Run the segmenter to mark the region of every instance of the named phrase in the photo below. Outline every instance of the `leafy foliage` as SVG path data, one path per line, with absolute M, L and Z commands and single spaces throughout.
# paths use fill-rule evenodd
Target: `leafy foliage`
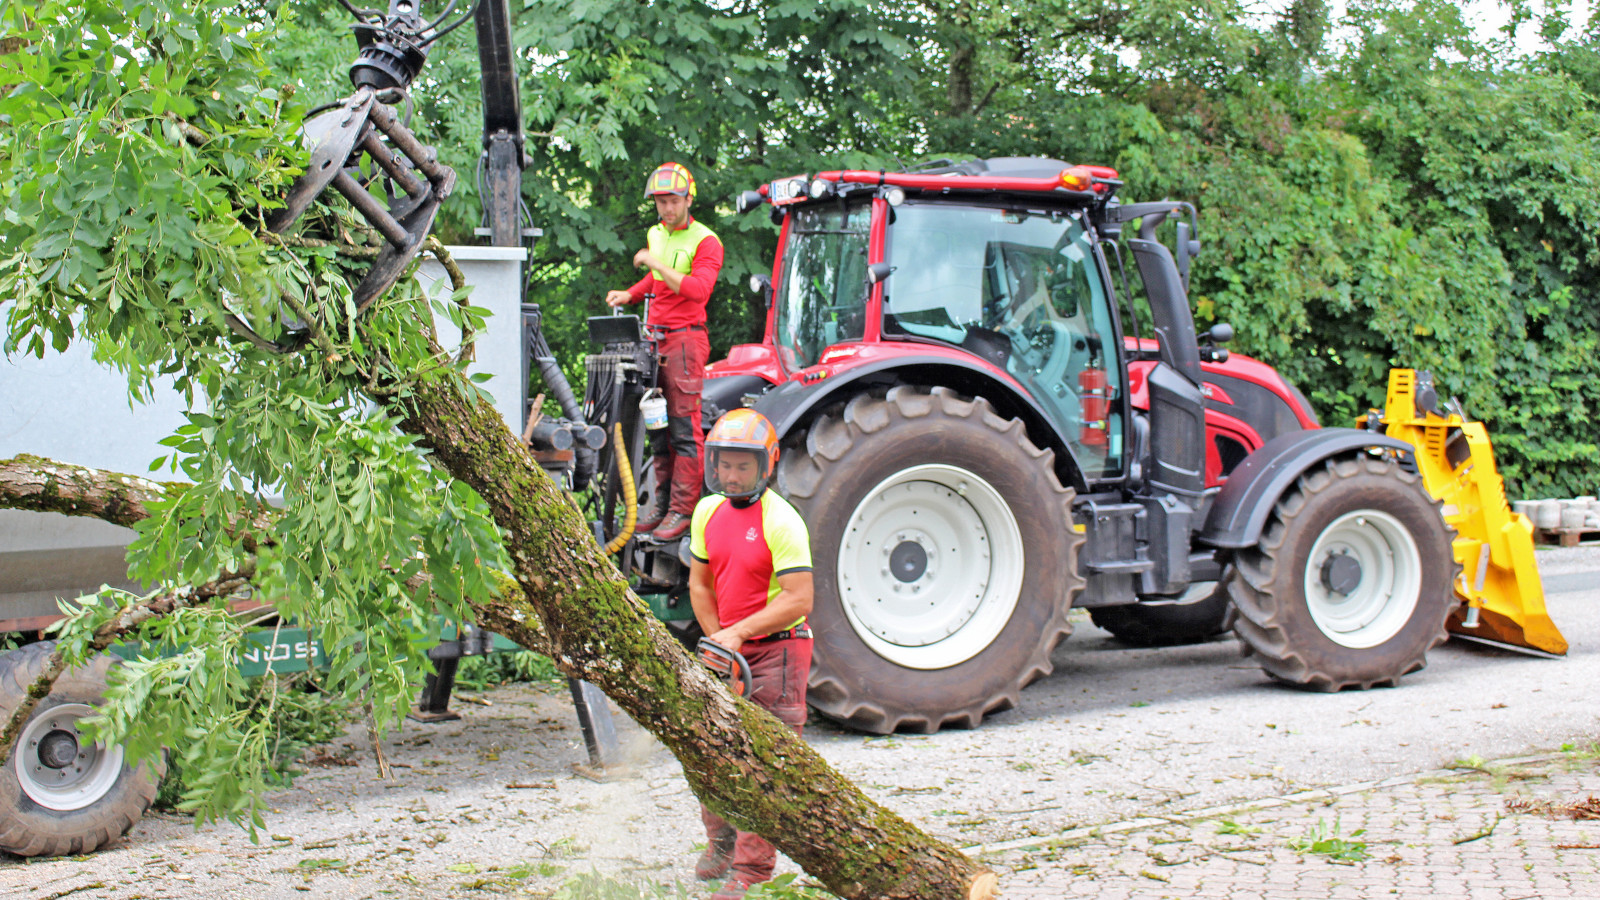
M 260 678 L 252 685 L 237 714 L 241 721 L 250 723 L 244 730 L 262 734 L 271 744 L 269 751 L 271 766 L 264 774 L 264 786 L 280 787 L 289 785 L 301 771 L 294 766 L 306 749 L 328 742 L 341 734 L 355 712 L 347 699 L 330 695 L 315 688 L 305 674 Z M 162 781 L 155 805 L 161 808 L 188 810 L 200 805 L 212 787 L 187 776 L 186 772 L 197 771 L 204 775 L 215 768 L 207 764 L 207 755 L 217 750 L 203 742 L 196 742 L 169 752 L 167 775 Z
M 1366 859 L 1369 855 L 1366 843 L 1357 839 L 1364 833 L 1364 829 L 1358 829 L 1347 837 L 1342 835 L 1338 819 L 1331 827 L 1320 817 L 1304 836 L 1289 841 L 1288 846 L 1299 853 L 1326 856 L 1333 862 L 1352 863 Z
M 4 7 L 4 31 L 27 42 L 0 58 L 0 83 L 15 85 L 0 102 L 0 196 L 0 294 L 8 298 L 6 349 L 37 354 L 72 339 L 92 343 L 98 358 L 127 372 L 132 390 L 145 393 L 156 373 L 172 373 L 196 410 L 166 443 L 174 449 L 169 465 L 195 486 L 158 505 L 129 550 L 134 577 L 168 588 L 253 569 L 253 583 L 281 615 L 316 631 L 329 655 L 326 690 L 366 701 L 379 728 L 398 722 L 427 663 L 424 649 L 437 641 L 436 616 L 462 617 L 465 597 L 490 594 L 490 569 L 506 567 L 497 531 L 476 494 L 436 472 L 418 447 L 362 394 L 380 383 L 403 392 L 406 378 L 456 365 L 432 347 L 429 301 L 410 279 L 356 323 L 348 285 L 361 266 L 331 247 L 299 251 L 260 238 L 260 220 L 304 162 L 293 132 L 303 110 L 272 82 L 256 43 L 272 39 L 270 23 L 241 20 L 229 3 L 97 0 Z M 281 697 L 265 697 L 235 671 L 247 623 L 218 603 L 150 622 L 137 636 L 152 653 L 121 668 L 100 731 L 142 759 L 179 746 L 191 785 L 184 800 L 202 820 L 222 816 L 259 825 L 259 795 L 270 781 L 281 739 L 270 724 Z M 225 317 L 238 314 L 274 338 L 283 332 L 284 304 L 296 305 L 319 332 L 319 352 L 279 357 L 231 334 Z M 90 632 L 138 600 L 121 594 L 81 609 L 60 628 L 69 663 L 82 659 Z M 458 326 L 482 313 L 436 298 Z M 325 216 L 310 228 L 336 226 Z
M 1038 155 L 1118 167 L 1129 198 L 1180 197 L 1199 206 L 1205 252 L 1196 263 L 1192 297 L 1201 321 L 1229 320 L 1238 332 L 1234 347 L 1277 366 L 1313 400 L 1325 422 L 1340 425 L 1381 402 L 1390 366 L 1423 367 L 1490 427 L 1513 494 L 1591 494 L 1600 471 L 1600 447 L 1586 424 L 1600 401 L 1600 303 L 1593 297 L 1600 62 L 1594 29 L 1577 34 L 1560 6 L 1518 6 L 1513 20 L 1551 41 L 1548 53 L 1519 57 L 1510 41 L 1477 38 L 1450 0 L 1367 0 L 1334 22 L 1324 0 L 1298 0 L 1265 17 L 1234 1 L 1003 5 L 967 0 L 837 0 L 805 5 L 759 0 L 720 5 L 567 0 L 522 9 L 516 37 L 528 54 L 523 89 L 533 163 L 523 185 L 533 223 L 545 229 L 531 275 L 557 353 L 574 376 L 587 349 L 582 325 L 605 291 L 636 279 L 628 261 L 652 218 L 638 183 L 653 164 L 671 157 L 690 165 L 700 182 L 696 213 L 725 239 L 728 260 L 710 310 L 713 353 L 758 336 L 765 312 L 738 286 L 769 266 L 776 236 L 763 216 L 735 218 L 726 205 L 737 192 L 786 174 L 841 167 L 875 168 L 927 157 Z M 479 150 L 474 57 L 461 43 L 436 52 L 417 107 L 441 123 L 440 147 L 451 164 L 467 167 Z M 271 59 L 327 101 L 345 90 L 329 76 L 348 56 L 337 6 L 283 3 L 298 10 Z M 452 200 L 447 229 L 460 238 L 477 217 L 476 197 L 468 190 Z

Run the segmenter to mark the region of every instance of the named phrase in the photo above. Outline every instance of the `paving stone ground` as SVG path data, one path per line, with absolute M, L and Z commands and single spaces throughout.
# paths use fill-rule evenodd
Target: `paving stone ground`
M 1439 900 L 1552 900 L 1556 898 L 1600 898 L 1600 819 L 1576 819 L 1565 810 L 1575 807 L 1600 816 L 1600 762 L 1587 754 L 1569 753 L 1485 763 L 1481 770 L 1446 770 L 1156 818 L 1144 818 L 1065 833 L 1049 840 L 997 844 L 975 850 L 1002 873 L 1007 898 L 1095 897 L 1099 900 L 1157 900 L 1161 898 L 1228 898 L 1232 900 L 1279 900 L 1394 897 Z

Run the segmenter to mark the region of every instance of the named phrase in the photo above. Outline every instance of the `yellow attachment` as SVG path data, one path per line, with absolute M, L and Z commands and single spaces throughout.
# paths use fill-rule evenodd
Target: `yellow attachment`
M 1480 422 L 1466 421 L 1457 409 L 1444 415 L 1418 409 L 1416 398 L 1417 380 L 1414 369 L 1391 369 L 1386 404 L 1381 418 L 1384 433 L 1413 445 L 1418 470 L 1429 493 L 1443 504 L 1444 517 L 1457 533 L 1452 552 L 1463 569 L 1453 588 L 1462 602 L 1446 623 L 1450 632 L 1472 638 L 1564 656 L 1569 645 L 1548 616 L 1534 552 L 1531 521 L 1509 509 L 1486 428 Z
M 624 444 L 621 423 L 619 422 L 614 425 L 615 454 L 617 459 L 625 510 L 625 515 L 622 529 L 605 547 L 606 554 L 615 554 L 621 551 L 632 536 L 637 522 L 637 512 L 636 487 L 627 450 Z

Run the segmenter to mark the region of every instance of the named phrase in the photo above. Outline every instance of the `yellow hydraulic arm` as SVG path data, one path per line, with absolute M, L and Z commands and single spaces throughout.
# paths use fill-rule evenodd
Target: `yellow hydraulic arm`
M 1463 569 L 1453 588 L 1463 604 L 1451 615 L 1446 626 L 1452 633 L 1472 639 L 1563 656 L 1569 645 L 1548 616 L 1534 552 L 1531 521 L 1509 508 L 1486 429 L 1481 422 L 1468 421 L 1460 405 L 1452 402 L 1442 413 L 1429 375 L 1408 369 L 1390 370 L 1385 410 L 1372 412 L 1359 424 L 1405 441 L 1414 447 L 1417 468 L 1429 493 L 1443 504 L 1444 517 L 1458 534 L 1453 543 L 1454 557 Z

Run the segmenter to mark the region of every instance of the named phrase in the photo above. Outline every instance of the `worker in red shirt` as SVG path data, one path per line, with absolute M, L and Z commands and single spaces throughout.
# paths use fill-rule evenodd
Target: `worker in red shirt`
M 700 405 L 704 371 L 710 355 L 705 309 L 725 256 L 718 237 L 689 213 L 696 191 L 692 175 L 679 163 L 666 163 L 651 172 L 644 194 L 654 200 L 660 222 L 647 231 L 647 247 L 636 252 L 633 263 L 650 271 L 629 289 L 608 291 L 605 302 L 614 308 L 652 298 L 645 323 L 658 335 L 659 369 L 657 383 L 667 404 L 668 428 L 652 432 L 651 445 L 655 468 L 654 509 L 641 511 L 635 532 L 665 542 L 685 534 L 702 487 L 704 446 Z
M 749 699 L 801 734 L 807 716 L 806 693 L 813 641 L 806 619 L 813 606 L 813 584 L 808 530 L 797 509 L 767 487 L 778 459 L 777 433 L 765 416 L 748 409 L 735 409 L 720 417 L 707 437 L 706 487 L 713 494 L 702 499 L 693 512 L 691 532 L 690 600 L 697 621 L 711 640 L 746 657 L 753 680 Z M 777 856 L 772 844 L 755 834 L 736 830 L 708 807 L 701 807 L 709 845 L 694 868 L 699 879 L 711 880 L 732 874 L 711 900 L 739 900 L 752 885 L 771 880 Z

